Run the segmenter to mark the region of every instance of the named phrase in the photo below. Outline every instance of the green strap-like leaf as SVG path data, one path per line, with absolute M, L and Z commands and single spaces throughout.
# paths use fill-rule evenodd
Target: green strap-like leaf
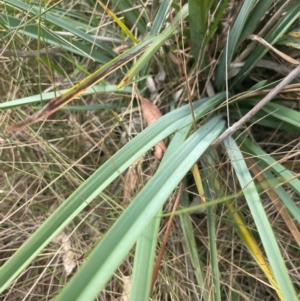
M 17 251 L 0 269 L 0 292 L 2 292 L 41 251 L 53 238 L 105 188 L 144 153 L 160 141 L 173 133 L 180 127 L 184 127 L 192 122 L 192 117 L 185 121 L 188 123 L 182 124 L 186 116 L 190 115 L 190 110 L 189 106 L 184 106 L 164 116 L 157 121 L 133 139 L 104 164 L 75 191 Z M 226 96 L 222 93 L 211 98 L 201 100 L 193 104 L 195 112 L 195 116 L 201 116 L 210 110 Z
M 32 16 L 37 16 L 35 17 L 40 18 L 44 21 L 49 22 L 60 27 L 65 30 L 86 41 L 93 45 L 98 47 L 103 50 L 108 54 L 113 53 L 112 49 L 108 47 L 103 43 L 98 42 L 95 38 L 81 30 L 73 26 L 67 22 L 64 18 L 60 18 L 48 11 L 42 6 L 32 5 L 28 5 L 27 3 L 17 0 L 6 0 L 5 2 L 6 4 L 21 10 Z
M 188 6 L 187 4 L 182 7 L 182 9 L 176 16 L 172 21 L 164 30 L 160 35 L 158 35 L 151 45 L 137 61 L 122 80 L 119 85 L 119 87 L 122 87 L 132 80 L 132 79 L 142 68 L 146 66 L 150 59 L 152 59 L 154 54 L 173 33 L 176 29 L 181 23 L 188 15 Z
M 239 39 L 248 17 L 253 7 L 256 2 L 255 0 L 250 0 L 248 1 L 244 1 L 243 5 L 233 26 L 229 34 L 228 38 L 228 42 L 224 49 L 220 60 L 218 65 L 216 77 L 216 84 L 218 89 L 221 90 L 222 86 L 224 85 L 225 79 L 226 74 L 229 66 L 232 60 L 233 55 L 239 42 Z
M 279 20 L 272 28 L 269 32 L 264 38 L 269 44 L 274 44 L 286 31 L 290 29 L 292 24 L 299 18 L 300 14 L 300 1 L 296 1 L 288 10 Z M 269 51 L 265 46 L 261 45 L 257 45 L 255 49 L 247 59 L 244 65 L 236 77 L 233 83 L 235 85 L 241 83 L 248 75 L 251 71 L 256 65 L 259 60 Z
M 223 141 L 232 164 L 250 209 L 267 256 L 275 279 L 282 295 L 285 299 L 283 300 L 297 301 L 298 299 L 288 273 L 271 226 L 268 220 L 267 216 L 256 188 L 242 154 L 234 140 L 231 137 Z
M 219 116 L 212 119 L 206 124 L 201 127 L 182 144 L 170 157 L 151 179 L 108 232 L 106 234 L 92 252 L 90 257 L 83 265 L 80 270 L 58 296 L 56 301 L 68 300 L 85 301 L 93 300 L 101 288 L 105 285 L 143 231 L 149 224 L 167 198 L 176 187 L 192 166 L 203 153 L 224 129 L 225 123 Z

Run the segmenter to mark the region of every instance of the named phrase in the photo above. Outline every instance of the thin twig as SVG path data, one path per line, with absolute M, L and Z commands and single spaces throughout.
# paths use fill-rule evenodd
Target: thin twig
M 256 105 L 244 116 L 230 127 L 220 136 L 215 141 L 211 146 L 209 150 L 216 147 L 218 145 L 225 139 L 232 135 L 235 132 L 245 123 L 259 111 L 271 100 L 287 85 L 300 74 L 300 65 L 298 65 L 295 69 L 288 74 L 277 86 L 273 89 Z
M 171 215 L 168 221 L 167 227 L 163 240 L 162 244 L 159 251 L 153 272 L 152 277 L 151 287 L 150 291 L 152 291 L 157 278 L 158 273 L 161 263 L 162 259 L 166 246 L 168 238 L 170 233 L 173 220 L 175 216 L 174 213 L 176 210 L 178 206 L 183 190 L 183 183 L 181 182 L 172 210 Z

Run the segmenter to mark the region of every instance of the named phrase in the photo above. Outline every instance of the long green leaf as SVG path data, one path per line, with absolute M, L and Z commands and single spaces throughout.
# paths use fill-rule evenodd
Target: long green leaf
M 300 132 L 300 128 L 291 124 L 286 122 L 280 121 L 277 118 L 262 111 L 261 111 L 257 113 L 250 119 L 251 124 L 252 123 L 259 124 L 265 127 L 268 127 L 273 129 L 285 131 L 290 132 Z M 235 110 L 231 112 L 230 113 L 230 117 L 235 120 L 238 120 L 243 116 L 249 112 L 249 111 L 252 107 L 248 106 L 248 104 L 239 109 L 239 111 Z
M 272 116 L 277 118 L 278 120 L 292 125 L 300 129 L 300 115 L 299 111 L 294 110 L 282 105 L 272 102 L 267 103 L 262 109 L 264 111 Z M 250 103 L 254 105 L 256 105 L 259 101 L 250 99 L 249 102 Z
M 300 224 L 300 210 L 298 206 L 297 206 L 295 202 L 283 188 L 283 187 L 278 186 L 281 184 L 274 176 L 270 171 L 264 171 L 263 173 L 264 177 L 271 187 L 275 187 L 273 189 L 276 193 L 278 195 L 279 199 L 286 207 L 295 219 L 297 220 L 298 224 Z M 266 169 L 266 164 L 263 164 L 263 168 L 261 169 Z
M 223 141 L 238 179 L 251 212 L 267 256 L 273 273 L 281 293 L 286 300 L 294 301 L 298 301 L 295 291 L 288 273 L 283 259 L 271 226 L 269 222 L 258 193 L 249 171 L 245 162 L 243 156 L 234 140 L 231 137 Z
M 208 30 L 208 20 L 209 16 L 210 8 L 213 2 L 208 0 L 188 0 L 189 8 L 189 24 L 191 41 L 192 45 L 192 49 L 195 60 L 197 61 L 199 57 L 201 48 L 203 44 L 205 35 Z
M 31 104 L 37 102 L 42 102 L 50 100 L 54 98 L 59 94 L 62 94 L 68 91 L 68 89 L 63 89 L 65 90 L 60 90 L 58 91 L 39 94 L 14 100 L 9 101 L 2 103 L 0 103 L 0 109 L 7 109 L 18 106 Z M 89 88 L 82 93 L 82 95 L 87 95 L 99 93 L 109 93 L 113 92 L 118 93 L 132 93 L 132 88 L 131 86 L 127 86 L 120 89 L 117 88 L 117 85 L 96 85 L 90 88 Z
M 195 276 L 199 290 L 199 296 L 202 296 L 205 301 L 209 301 L 210 299 L 209 291 L 205 283 L 206 278 L 204 272 L 204 263 L 203 265 L 199 256 L 199 252 L 196 241 L 193 231 L 193 227 L 190 215 L 184 212 L 179 215 L 180 219 L 180 222 L 184 237 L 184 239 L 189 256 L 191 263 L 193 267 Z M 186 192 L 184 192 L 181 199 L 181 204 L 183 208 L 188 208 L 188 196 Z
M 272 28 L 268 34 L 263 38 L 270 44 L 274 44 L 286 31 L 290 29 L 291 25 L 299 18 L 300 14 L 300 1 L 295 1 L 295 2 L 282 17 Z M 233 85 L 241 83 L 248 75 L 251 71 L 256 65 L 259 60 L 269 51 L 265 46 L 261 45 L 257 45 L 256 49 L 255 49 L 247 59 L 244 65 L 234 80 Z
M 238 45 L 245 40 L 248 36 L 250 34 L 259 26 L 259 23 L 264 16 L 266 16 L 267 13 L 270 7 L 274 2 L 273 0 L 265 0 L 263 1 L 258 1 L 251 12 L 249 17 L 241 34 L 240 38 L 240 42 Z
M 224 84 L 227 71 L 230 64 L 232 60 L 233 55 L 236 50 L 237 46 L 240 42 L 240 36 L 249 15 L 252 9 L 256 2 L 255 0 L 251 0 L 247 1 L 244 1 L 243 5 L 236 19 L 228 38 L 228 43 L 223 52 L 217 68 L 216 81 L 217 88 L 220 90 Z
M 206 208 L 207 216 L 207 221 L 209 240 L 209 249 L 211 262 L 212 272 L 212 281 L 214 286 L 213 295 L 215 301 L 221 301 L 220 277 L 219 264 L 218 254 L 216 240 L 217 242 L 216 233 L 216 225 L 215 227 L 216 219 L 214 210 L 215 206 L 210 206 Z M 215 171 L 212 166 L 216 165 L 215 161 L 212 156 L 208 156 L 207 160 L 208 164 L 206 163 L 203 164 L 204 168 L 203 169 L 203 179 L 206 179 L 203 184 L 206 198 L 208 201 L 212 200 L 212 196 L 211 192 L 214 188 L 212 186 L 216 177 Z
M 137 241 L 134 263 L 132 282 L 130 292 L 130 301 L 145 301 L 149 300 L 150 288 L 152 277 L 157 240 L 159 227 L 161 219 L 159 218 L 153 219 Z M 188 135 L 192 126 L 192 122 L 189 125 L 179 129 L 175 134 L 170 143 L 159 168 L 161 168 L 166 160 L 174 153 L 185 140 Z M 160 216 L 161 214 L 161 207 L 157 215 Z M 186 120 L 188 121 L 183 121 L 183 124 L 186 124 L 190 121 Z
M 193 121 L 191 116 L 187 124 L 181 124 L 186 116 L 190 115 L 190 110 L 189 106 L 184 106 L 164 116 L 133 139 L 127 144 L 109 160 L 104 164 L 75 191 L 70 196 L 46 221 L 16 252 L 0 269 L 0 292 L 2 292 L 41 251 L 53 238 L 107 186 L 144 153 L 156 144 L 177 130 L 179 126 L 182 127 L 187 125 Z M 198 118 L 207 112 L 224 98 L 224 92 L 212 98 L 204 99 L 194 103 L 195 114 Z
M 115 270 L 132 247 L 142 232 L 149 224 L 167 198 L 176 187 L 188 171 L 201 155 L 220 133 L 224 129 L 225 123 L 218 117 L 212 119 L 206 124 L 201 127 L 181 145 L 175 153 L 163 164 L 164 168 L 160 168 L 117 221 L 102 239 L 92 252 L 90 257 L 84 264 L 80 270 L 58 296 L 56 301 L 66 300 L 83 301 L 93 300 L 99 291 L 106 283 L 113 274 Z
M 251 232 L 248 228 L 245 222 L 243 217 L 239 211 L 235 206 L 231 200 L 227 199 L 225 203 L 232 219 L 232 222 L 238 235 L 243 242 L 254 259 L 258 264 L 267 277 L 269 281 L 273 288 L 277 291 L 278 296 L 282 301 L 282 295 L 278 291 L 278 287 L 274 278 L 271 272 L 259 245 L 255 240 Z M 214 190 L 215 193 L 221 196 L 222 192 L 221 191 L 222 184 L 219 182 L 218 178 L 219 178 L 212 168 L 212 166 L 215 166 L 215 159 L 211 156 L 207 156 L 208 166 L 212 171 L 210 172 L 209 183 L 211 187 L 210 191 Z M 217 255 L 216 249 L 214 245 L 214 242 L 210 236 L 212 246 L 210 248 L 212 249 L 211 254 L 214 256 L 212 260 L 212 269 L 213 273 L 214 281 L 216 281 L 216 287 L 220 286 L 219 285 L 218 280 L 219 279 L 217 262 L 218 262 L 216 255 Z M 220 295 L 215 297 L 220 299 Z
M 42 41 L 48 44 L 60 47 L 62 49 L 66 50 L 84 57 L 93 58 L 94 60 L 103 64 L 107 63 L 110 60 L 107 56 L 98 51 L 93 49 L 93 46 L 85 45 L 73 39 L 66 37 L 59 36 L 59 35 L 44 27 L 39 26 L 35 24 L 23 24 L 23 21 L 5 14 L 0 13 L 0 24 L 2 23 L 5 27 L 9 28 L 10 31 L 14 32 L 16 31 L 25 36 L 33 38 L 37 40 L 41 37 L 41 41 Z
M 194 58 L 197 62 L 199 56 L 204 37 L 204 35 L 207 29 L 207 25 L 206 20 L 208 16 L 205 16 L 205 18 L 203 18 L 202 9 L 205 11 L 208 3 L 207 2 L 211 3 L 213 1 L 208 1 L 190 0 L 188 1 L 189 7 L 189 21 L 190 37 L 192 46 L 192 50 Z M 207 12 L 208 14 L 208 9 Z
M 161 2 L 158 11 L 153 22 L 153 24 L 150 31 L 150 34 L 158 34 L 160 31 L 165 21 L 165 19 L 173 2 L 173 0 L 164 0 L 162 1 Z
M 110 74 L 118 69 L 125 64 L 130 61 L 146 49 L 150 45 L 154 38 L 155 37 L 149 37 L 137 45 L 133 47 L 124 53 L 121 54 L 94 72 L 78 83 L 73 87 L 69 89 L 63 94 L 56 97 L 49 102 L 39 111 L 35 113 L 28 118 L 21 122 L 17 124 L 7 127 L 7 132 L 11 132 L 26 127 L 46 118 L 71 101 L 71 100 L 80 95 L 89 88 L 93 86 L 98 82 L 103 79 Z
M 188 15 L 188 6 L 187 4 L 182 7 L 182 9 L 160 35 L 158 35 L 151 45 L 137 61 L 134 65 L 125 76 L 122 80 L 119 85 L 119 87 L 122 87 L 132 80 L 132 79 L 142 68 L 146 66 L 146 65 L 156 52 L 163 44 L 174 32 L 176 29 L 181 23 Z
M 120 12 L 124 12 L 123 14 L 126 20 L 128 20 L 132 25 L 136 24 L 137 27 L 140 34 L 143 35 L 146 33 L 146 25 L 150 21 L 143 17 L 146 15 L 144 13 L 142 17 L 139 16 L 139 12 L 136 10 L 132 10 L 133 3 L 129 0 L 112 0 L 112 2 L 113 6 L 118 8 Z
M 300 183 L 299 179 L 295 177 L 294 173 L 293 173 L 280 163 L 273 158 L 252 141 L 248 139 L 244 139 L 240 141 L 243 143 L 243 148 L 255 158 L 263 168 L 271 168 L 276 174 L 279 179 L 283 179 L 280 182 L 283 184 L 288 184 L 300 197 Z M 282 190 L 280 186 L 274 189 L 291 213 L 296 220 L 300 223 L 300 210 L 295 203 L 290 197 L 287 197 L 285 191 Z M 278 180 L 274 182 L 268 177 L 265 178 L 269 180 L 271 187 L 275 187 L 278 186 Z
M 110 55 L 113 53 L 112 49 L 108 47 L 104 44 L 99 42 L 95 38 L 79 29 L 78 29 L 70 24 L 63 18 L 59 18 L 55 15 L 48 11 L 47 11 L 45 7 L 36 5 L 28 5 L 27 3 L 17 0 L 5 0 L 6 4 L 23 11 L 27 14 L 41 18 L 44 22 L 49 22 L 60 27 L 65 30 L 86 41 L 93 45 L 98 47 L 103 50 Z
M 220 21 L 226 8 L 229 1 L 230 0 L 225 0 L 221 2 L 219 8 L 218 6 L 217 12 L 215 16 L 212 24 L 209 29 L 209 31 L 206 37 L 203 45 L 203 49 L 204 49 L 211 39 L 215 33 L 220 24 Z

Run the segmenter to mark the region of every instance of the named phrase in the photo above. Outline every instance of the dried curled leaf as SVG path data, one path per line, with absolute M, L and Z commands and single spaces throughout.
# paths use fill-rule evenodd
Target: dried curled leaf
M 163 154 L 166 150 L 166 149 L 165 145 L 163 141 L 160 141 L 159 143 L 155 145 L 154 155 L 156 159 L 160 160 L 162 158 Z
M 269 49 L 276 53 L 278 55 L 285 60 L 292 64 L 298 65 L 299 63 L 298 61 L 282 52 L 278 50 L 270 44 L 265 40 L 260 37 L 259 37 L 255 35 L 250 35 L 249 38 L 255 41 L 257 41 L 265 46 Z
M 138 94 L 138 97 L 141 103 L 142 110 L 143 114 L 143 116 L 148 126 L 155 122 L 158 119 L 163 115 L 161 113 L 157 106 L 152 103 L 147 99 Z
M 147 125 L 149 126 L 162 116 L 161 112 L 160 111 L 156 105 L 155 105 L 147 99 L 143 97 L 139 94 L 137 90 L 136 89 L 136 93 L 141 103 L 142 113 Z M 166 147 L 163 141 L 160 141 L 159 143 L 155 145 L 155 149 L 154 153 L 155 157 L 159 160 L 161 159 L 166 149 Z

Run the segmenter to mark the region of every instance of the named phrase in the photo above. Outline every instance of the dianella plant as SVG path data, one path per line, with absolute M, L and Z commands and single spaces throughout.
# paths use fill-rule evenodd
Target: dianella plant
M 300 184 L 298 173 L 300 118 L 299 108 L 300 68 L 298 60 L 300 44 L 300 1 L 219 1 L 192 0 L 184 1 L 160 0 L 36 1 L 0 0 L 0 90 L 0 194 L 1 198 L 0 247 L 0 300 L 137 300 L 276 300 L 297 301 L 300 295 L 300 213 L 299 206 Z

